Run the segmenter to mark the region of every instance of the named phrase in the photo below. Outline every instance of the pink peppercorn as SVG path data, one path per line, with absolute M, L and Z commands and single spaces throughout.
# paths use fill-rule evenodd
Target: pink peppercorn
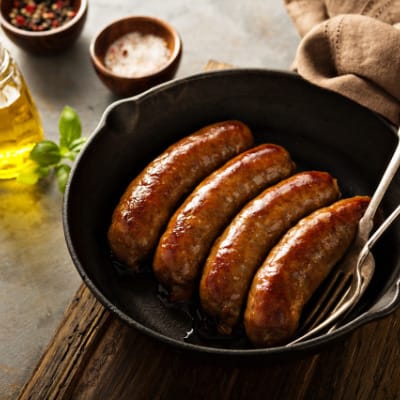
M 36 9 L 36 5 L 31 3 L 32 4 L 27 4 L 26 7 L 26 11 L 30 14 L 32 14 Z
M 24 25 L 25 23 L 25 18 L 21 15 L 17 15 L 15 19 L 18 26 L 20 27 Z

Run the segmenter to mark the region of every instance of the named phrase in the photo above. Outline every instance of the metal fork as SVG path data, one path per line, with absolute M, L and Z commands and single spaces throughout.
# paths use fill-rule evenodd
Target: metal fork
M 400 212 L 400 205 L 394 211 L 376 231 L 373 236 L 369 237 L 373 227 L 373 219 L 380 203 L 400 165 L 400 141 L 399 141 L 392 157 L 364 215 L 360 220 L 357 233 L 353 243 L 343 259 L 335 268 L 335 275 L 330 281 L 328 286 L 302 325 L 302 335 L 289 343 L 289 345 L 303 341 L 313 336 L 332 325 L 351 311 L 360 299 L 371 281 L 375 267 L 375 262 L 370 250 L 377 240 L 396 218 Z M 400 128 L 398 134 L 400 139 Z

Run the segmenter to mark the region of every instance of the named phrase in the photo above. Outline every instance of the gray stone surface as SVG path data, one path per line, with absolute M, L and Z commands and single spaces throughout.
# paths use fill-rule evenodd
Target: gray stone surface
M 87 22 L 82 35 L 74 47 L 55 57 L 36 56 L 17 49 L 0 30 L 0 39 L 18 62 L 41 114 L 46 137 L 57 141 L 58 135 L 58 118 L 63 107 L 67 104 L 75 108 L 80 115 L 85 135 L 89 136 L 96 126 L 103 111 L 115 98 L 98 80 L 90 63 L 88 48 L 93 35 L 103 27 L 115 19 L 133 14 L 153 15 L 167 20 L 178 30 L 183 40 L 184 50 L 177 78 L 199 73 L 210 58 L 242 67 L 257 67 L 288 70 L 294 57 L 299 38 L 283 6 L 283 0 L 206 0 L 195 2 L 180 0 L 149 0 L 145 1 L 131 0 L 94 0 L 90 2 Z M 62 317 L 64 311 L 79 286 L 81 281 L 71 261 L 64 241 L 61 218 L 62 196 L 58 193 L 55 182 L 43 182 L 33 187 L 20 185 L 11 180 L 0 183 L 0 399 L 14 399 L 33 370 Z

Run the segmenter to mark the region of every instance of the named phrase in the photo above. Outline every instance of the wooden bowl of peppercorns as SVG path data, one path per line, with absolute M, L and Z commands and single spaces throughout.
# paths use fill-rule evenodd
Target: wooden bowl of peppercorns
M 86 18 L 88 6 L 88 0 L 0 0 L 0 24 L 5 33 L 16 45 L 29 52 L 40 54 L 48 55 L 60 52 L 73 44 L 79 36 L 83 28 Z

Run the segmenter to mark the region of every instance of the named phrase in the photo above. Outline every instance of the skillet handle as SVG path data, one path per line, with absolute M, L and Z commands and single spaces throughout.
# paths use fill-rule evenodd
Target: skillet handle
M 385 317 L 394 311 L 400 304 L 400 276 L 398 276 L 393 284 L 389 288 L 385 293 L 373 307 L 364 313 L 359 316 L 355 321 L 358 325 L 362 325 L 373 320 Z

